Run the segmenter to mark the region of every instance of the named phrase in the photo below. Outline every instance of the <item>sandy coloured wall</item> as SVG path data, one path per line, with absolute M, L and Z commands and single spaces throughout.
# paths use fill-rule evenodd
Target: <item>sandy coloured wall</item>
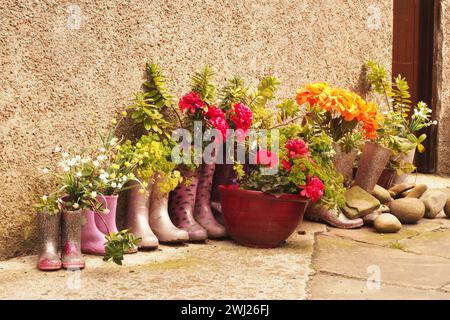
M 442 5 L 441 20 L 442 18 L 441 34 L 443 39 L 442 44 L 442 75 L 440 89 L 440 112 L 438 116 L 439 125 L 438 128 L 438 172 L 443 173 L 450 174 L 450 132 L 449 128 L 450 124 L 450 0 L 442 0 Z
M 38 169 L 46 166 L 54 146 L 77 147 L 94 140 L 96 130 L 105 127 L 116 111 L 125 109 L 133 91 L 138 90 L 142 81 L 145 62 L 151 57 L 165 68 L 169 84 L 177 95 L 188 88 L 188 77 L 193 69 L 205 63 L 211 64 L 218 72 L 219 82 L 235 74 L 241 74 L 254 84 L 263 75 L 276 74 L 283 83 L 281 93 L 285 96 L 292 96 L 298 86 L 307 82 L 322 80 L 349 88 L 360 89 L 359 79 L 362 64 L 370 57 L 390 66 L 391 56 L 392 0 L 273 0 L 267 1 L 221 0 L 190 1 L 182 0 L 110 1 L 0 0 L 0 259 L 23 254 L 34 251 L 36 231 L 32 206 L 38 196 L 48 190 L 48 186 L 40 177 Z

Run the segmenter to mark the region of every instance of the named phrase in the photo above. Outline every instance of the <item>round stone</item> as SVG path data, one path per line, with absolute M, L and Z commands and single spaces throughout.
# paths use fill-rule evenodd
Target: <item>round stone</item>
M 430 189 L 432 190 L 427 190 L 420 198 L 423 202 L 425 206 L 425 217 L 428 218 L 432 219 L 436 217 L 444 208 L 446 204 L 447 200 L 447 195 L 441 191 L 437 190 L 434 190 Z
M 401 223 L 394 215 L 390 214 L 381 214 L 375 219 L 374 223 L 374 227 L 378 233 L 393 233 L 397 232 L 402 229 L 402 225 Z
M 389 208 L 390 206 L 391 213 L 399 219 L 401 223 L 412 224 L 417 222 L 424 217 L 425 211 L 425 206 L 423 202 L 419 199 L 413 198 L 403 198 L 394 200 L 389 203 Z

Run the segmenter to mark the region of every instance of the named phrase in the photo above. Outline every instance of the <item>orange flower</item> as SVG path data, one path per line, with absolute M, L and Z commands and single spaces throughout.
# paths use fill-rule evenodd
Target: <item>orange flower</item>
M 324 90 L 328 88 L 328 84 L 324 82 L 320 83 L 309 84 L 302 88 L 297 91 L 296 100 L 299 105 L 302 105 L 307 102 L 311 105 L 315 105 L 319 98 L 319 96 Z

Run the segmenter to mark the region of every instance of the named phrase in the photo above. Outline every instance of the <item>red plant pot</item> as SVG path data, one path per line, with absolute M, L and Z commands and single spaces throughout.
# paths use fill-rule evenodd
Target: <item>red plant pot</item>
M 257 191 L 252 191 L 219 186 L 221 194 L 221 202 L 225 225 L 231 238 L 242 245 L 261 248 L 273 248 L 278 246 L 284 242 L 295 230 L 302 221 L 309 199 L 297 195 L 287 194 L 276 196 Z

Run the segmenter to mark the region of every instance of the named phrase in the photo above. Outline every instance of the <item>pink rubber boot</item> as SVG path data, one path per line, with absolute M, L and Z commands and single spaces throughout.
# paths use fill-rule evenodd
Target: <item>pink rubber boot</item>
M 203 241 L 207 239 L 207 231 L 199 225 L 193 217 L 198 180 L 196 173 L 190 172 L 185 174 L 185 177 L 191 182 L 187 187 L 184 182 L 180 183 L 175 190 L 171 192 L 169 200 L 169 212 L 171 220 L 176 227 L 188 232 L 190 241 Z
M 189 235 L 187 231 L 177 228 L 172 222 L 169 216 L 168 209 L 168 193 L 162 193 L 157 183 L 164 181 L 164 177 L 160 175 L 156 175 L 152 187 L 152 191 L 150 199 L 149 221 L 151 229 L 156 235 L 160 242 L 171 243 L 185 242 L 189 240 Z
M 102 256 L 105 254 L 105 250 L 104 246 L 106 241 L 105 234 L 100 231 L 97 226 L 95 222 L 95 215 L 100 213 L 95 213 L 91 210 L 83 210 L 82 214 L 83 216 L 83 224 L 81 232 L 81 250 L 83 253 Z
M 215 167 L 215 164 L 203 164 L 197 169 L 199 179 L 196 195 L 194 215 L 195 220 L 206 230 L 209 238 L 223 238 L 227 236 L 227 233 L 225 227 L 217 222 L 213 215 L 211 208 L 211 190 Z
M 139 192 L 139 188 L 136 182 L 134 186 L 128 190 L 127 200 L 128 204 L 126 223 L 126 228 L 137 237 L 142 239 L 138 248 L 145 249 L 154 249 L 158 247 L 159 243 L 157 238 L 151 229 L 149 225 L 149 194 Z M 150 191 L 151 189 L 151 183 L 149 183 Z
M 96 225 L 103 234 L 107 235 L 111 232 L 117 233 L 118 231 L 116 223 L 116 214 L 118 198 L 118 195 L 111 195 L 107 196 L 98 196 L 96 199 L 102 203 L 104 209 L 104 213 L 101 212 L 94 215 Z

